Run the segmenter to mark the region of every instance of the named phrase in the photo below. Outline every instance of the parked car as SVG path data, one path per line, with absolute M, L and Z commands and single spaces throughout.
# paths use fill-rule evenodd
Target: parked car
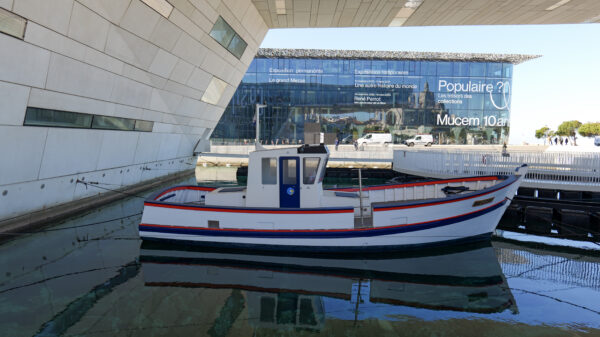
M 362 137 L 357 140 L 359 146 L 361 146 L 365 144 L 370 144 L 381 143 L 383 144 L 388 143 L 392 143 L 392 135 L 389 133 L 368 133 Z
M 410 147 L 414 146 L 415 145 L 423 145 L 428 147 L 432 145 L 433 143 L 433 136 L 428 134 L 419 134 L 414 137 L 406 140 L 405 139 L 405 144 Z

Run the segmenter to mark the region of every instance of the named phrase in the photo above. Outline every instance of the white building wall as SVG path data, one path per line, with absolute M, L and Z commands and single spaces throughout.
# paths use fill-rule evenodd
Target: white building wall
M 0 220 L 83 197 L 97 194 L 103 191 L 75 183 L 77 179 L 111 184 L 104 187 L 113 188 L 192 168 L 195 164 L 194 149 L 198 142 L 206 143 L 257 50 L 268 29 L 262 18 L 250 0 L 169 0 L 174 7 L 168 19 L 138 0 L 0 0 L 0 7 L 19 15 L 28 20 L 23 41 L 0 33 Z M 154 121 L 153 132 L 116 131 L 22 126 L 27 106 Z M 219 15 L 249 44 L 240 61 L 208 35 Z M 216 106 L 200 100 L 214 75 L 228 84 Z

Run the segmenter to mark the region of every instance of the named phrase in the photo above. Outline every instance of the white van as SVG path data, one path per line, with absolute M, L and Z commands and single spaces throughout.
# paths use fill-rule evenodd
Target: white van
M 405 144 L 410 147 L 417 145 L 431 146 L 433 143 L 433 136 L 429 134 L 418 134 L 412 138 L 405 140 Z
M 368 133 L 362 137 L 357 140 L 358 145 L 361 146 L 365 144 L 386 143 L 391 143 L 392 141 L 392 135 L 389 133 Z

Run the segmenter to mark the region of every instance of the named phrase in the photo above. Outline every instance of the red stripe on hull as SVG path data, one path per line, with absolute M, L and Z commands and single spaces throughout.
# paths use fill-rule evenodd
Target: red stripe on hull
M 504 198 L 503 200 L 490 206 L 466 213 L 449 217 L 438 219 L 414 223 L 408 224 L 384 226 L 371 228 L 345 229 L 316 229 L 312 230 L 308 229 L 288 230 L 277 230 L 255 229 L 250 229 L 226 228 L 228 229 L 199 227 L 183 226 L 163 225 L 140 223 L 140 226 L 144 226 L 160 228 L 188 229 L 193 230 L 240 232 L 257 232 L 280 233 L 297 233 L 308 232 L 312 233 L 329 232 L 358 232 L 376 230 L 388 229 L 406 227 L 447 220 L 469 215 L 486 210 L 487 209 L 495 207 L 504 202 L 508 198 Z

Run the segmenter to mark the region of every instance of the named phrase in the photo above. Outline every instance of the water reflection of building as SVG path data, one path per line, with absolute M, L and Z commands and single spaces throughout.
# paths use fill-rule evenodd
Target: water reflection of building
M 527 60 L 529 56 L 513 55 L 429 53 L 312 50 L 283 50 L 261 49 L 249 68 L 212 136 L 213 142 L 226 141 L 241 142 L 255 138 L 254 105 L 258 102 L 268 104 L 260 118 L 261 139 L 269 143 L 285 143 L 314 142 L 324 136 L 326 143 L 333 143 L 335 139 L 355 139 L 368 132 L 388 132 L 394 134 L 394 141 L 398 142 L 417 133 L 432 133 L 437 143 L 499 143 L 507 139 L 509 127 L 510 88 L 513 65 Z
M 255 329 L 277 331 L 293 329 L 320 331 L 334 318 L 343 313 L 351 314 L 354 320 L 362 320 L 377 307 L 386 306 L 385 314 L 403 311 L 402 307 L 424 308 L 434 310 L 480 313 L 517 312 L 517 306 L 507 285 L 490 242 L 442 250 L 424 250 L 413 255 L 389 253 L 385 258 L 364 256 L 358 259 L 270 255 L 252 255 L 222 252 L 193 251 L 189 248 L 178 252 L 177 247 L 143 243 L 141 253 L 142 270 L 146 287 L 172 287 L 232 290 L 232 296 L 238 296 L 226 303 L 228 310 L 235 310 L 238 316 L 242 307 L 247 310 L 246 317 L 238 317 Z M 329 312 L 324 306 L 325 301 L 329 303 Z

